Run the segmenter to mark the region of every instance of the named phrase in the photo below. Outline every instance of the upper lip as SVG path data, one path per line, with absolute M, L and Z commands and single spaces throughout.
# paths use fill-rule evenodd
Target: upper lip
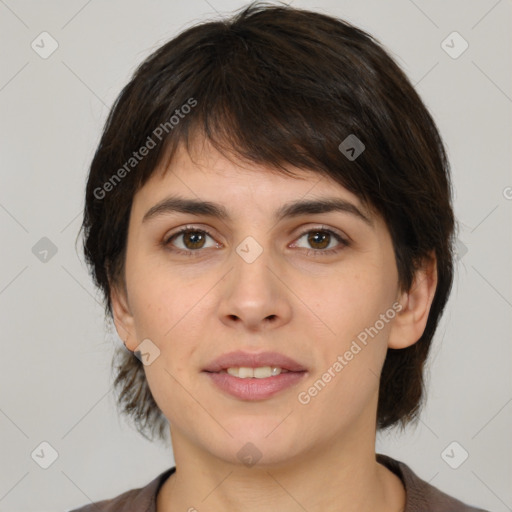
M 282 354 L 275 352 L 268 352 L 252 353 L 241 351 L 236 351 L 224 354 L 209 363 L 203 370 L 209 372 L 219 372 L 231 367 L 243 367 L 254 368 L 267 366 L 276 367 L 290 371 L 298 372 L 307 370 L 303 366 L 291 358 Z

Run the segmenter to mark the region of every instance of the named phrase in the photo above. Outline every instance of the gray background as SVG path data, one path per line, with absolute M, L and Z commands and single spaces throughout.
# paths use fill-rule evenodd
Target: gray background
M 239 0 L 137 1 L 44 1 L 0 0 L 0 122 L 1 166 L 0 210 L 2 253 L 0 276 L 1 346 L 0 375 L 0 511 L 62 511 L 145 484 L 173 463 L 171 448 L 148 442 L 116 415 L 109 364 L 114 346 L 121 342 L 104 321 L 103 310 L 75 242 L 80 223 L 86 173 L 110 106 L 138 63 L 161 44 L 197 21 L 227 13 L 245 5 Z M 293 1 L 294 6 L 320 10 L 347 19 L 376 36 L 390 50 L 411 79 L 434 116 L 447 145 L 454 178 L 456 212 L 460 228 L 456 283 L 434 345 L 428 369 L 429 395 L 418 429 L 378 436 L 377 450 L 407 462 L 420 477 L 464 501 L 495 511 L 512 510 L 512 402 L 511 367 L 512 287 L 510 267 L 512 247 L 511 111 L 512 107 L 511 0 L 455 1 Z M 53 54 L 44 60 L 30 45 L 46 30 L 60 45 Z M 457 59 L 448 55 L 440 44 L 455 30 L 470 44 Z M 458 469 L 452 469 L 441 455 L 454 440 L 470 455 Z M 59 453 L 49 469 L 42 469 L 30 455 L 36 449 L 38 463 L 49 462 L 50 450 L 38 447 L 45 440 Z M 58 251 L 44 254 L 46 236 Z M 450 458 L 456 462 L 463 452 L 457 445 Z M 454 52 L 461 48 L 459 41 L 447 39 Z

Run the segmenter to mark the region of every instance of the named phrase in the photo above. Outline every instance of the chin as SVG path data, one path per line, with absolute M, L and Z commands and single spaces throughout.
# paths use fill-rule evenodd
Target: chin
M 258 441 L 254 442 L 250 441 L 246 441 L 242 443 L 230 439 L 229 446 L 220 447 L 219 445 L 207 447 L 211 454 L 229 464 L 240 466 L 242 468 L 255 468 L 268 469 L 288 464 L 293 460 L 296 455 L 297 443 L 293 452 L 289 447 L 284 447 L 275 443 Z
M 250 467 L 254 465 L 262 467 L 285 463 L 298 454 L 304 447 L 304 432 L 300 433 L 297 430 L 297 425 L 290 425 L 287 420 L 283 422 L 286 415 L 276 416 L 257 417 L 247 415 L 234 418 L 228 422 L 223 422 L 223 425 L 233 438 L 224 433 L 219 433 L 215 439 L 208 438 L 208 451 L 229 463 L 240 464 Z

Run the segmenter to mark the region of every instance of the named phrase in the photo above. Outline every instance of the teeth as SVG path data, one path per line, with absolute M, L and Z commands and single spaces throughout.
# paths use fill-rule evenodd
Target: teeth
M 245 378 L 254 377 L 254 371 L 252 368 L 240 367 L 239 369 L 239 373 L 238 377 L 241 378 Z
M 247 378 L 267 378 L 272 376 L 276 376 L 285 371 L 278 367 L 265 366 L 265 367 L 252 368 L 246 367 L 231 367 L 227 369 L 227 373 L 233 376 L 244 379 Z

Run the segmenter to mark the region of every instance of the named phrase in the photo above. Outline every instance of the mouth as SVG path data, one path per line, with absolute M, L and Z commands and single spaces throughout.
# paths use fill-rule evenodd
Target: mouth
M 252 353 L 241 351 L 237 351 L 224 354 L 212 361 L 202 371 L 217 373 L 231 369 L 253 369 L 268 368 L 272 369 L 276 368 L 282 371 L 295 372 L 307 371 L 307 368 L 291 358 L 282 354 L 275 352 L 268 352 Z
M 217 388 L 226 394 L 238 399 L 250 401 L 267 399 L 295 385 L 309 373 L 305 367 L 292 359 L 279 353 L 269 352 L 254 354 L 239 351 L 222 355 L 210 363 L 203 371 Z
M 256 368 L 246 367 L 230 367 L 218 373 L 226 373 L 232 376 L 243 379 L 251 378 L 255 378 L 259 379 L 273 377 L 290 371 L 276 366 L 261 366 Z

